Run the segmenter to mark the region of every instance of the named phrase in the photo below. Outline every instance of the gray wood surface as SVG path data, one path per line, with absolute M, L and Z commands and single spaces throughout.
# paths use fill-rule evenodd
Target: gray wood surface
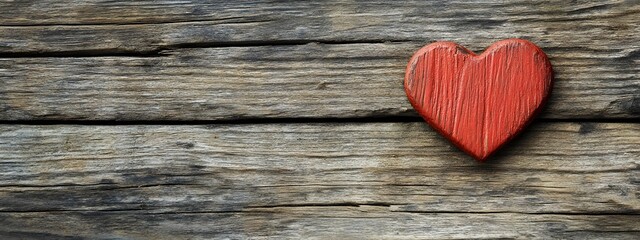
M 526 38 L 541 46 L 549 55 L 556 71 L 556 84 L 545 118 L 558 119 L 638 119 L 640 115 L 640 23 L 640 5 L 627 1 L 594 3 L 557 1 L 549 3 L 487 1 L 482 4 L 453 1 L 442 3 L 438 1 L 333 1 L 329 2 L 291 1 L 184 2 L 168 1 L 117 2 L 109 1 L 62 1 L 30 2 L 0 2 L 0 58 L 0 99 L 0 120 L 227 120 L 247 118 L 339 118 L 416 116 L 404 97 L 401 84 L 407 60 L 420 46 L 435 40 L 456 41 L 474 50 L 481 50 L 497 40 L 515 37 Z
M 482 1 L 390 1 L 386 0 L 362 1 L 344 0 L 322 1 L 207 1 L 203 0 L 189 1 L 108 1 L 96 0 L 82 1 L 49 0 L 45 1 L 5 1 L 0 4 L 2 52 L 58 52 L 81 51 L 85 53 L 146 52 L 169 47 L 213 47 L 226 44 L 251 44 L 286 43 L 303 41 L 344 42 L 365 41 L 416 41 L 425 42 L 442 39 L 457 41 L 475 50 L 481 49 L 498 39 L 517 37 L 528 38 L 545 48 L 558 48 L 568 50 L 609 53 L 611 57 L 637 57 L 639 44 L 638 40 L 640 6 L 635 0 L 603 1 L 560 1 L 534 2 L 525 0 L 509 1 L 492 0 Z
M 165 239 L 211 239 L 215 237 L 221 239 L 478 239 L 636 239 L 640 230 L 636 215 L 589 215 L 525 214 L 501 213 L 480 214 L 456 213 L 427 213 L 389 212 L 386 207 L 366 206 L 354 207 L 310 206 L 302 207 L 271 208 L 239 212 L 220 212 L 176 213 L 159 214 L 136 211 L 9 213 L 0 213 L 1 235 L 4 239 Z
M 379 43 L 375 44 L 314 44 L 283 46 L 232 47 L 197 49 L 168 50 L 163 57 L 114 57 L 28 58 L 0 58 L 0 120 L 221 120 L 271 118 L 341 118 L 418 116 L 407 100 L 403 87 L 404 71 L 408 58 L 422 43 Z M 551 119 L 640 119 L 640 64 L 624 64 L 629 61 L 604 55 L 562 50 L 549 50 L 555 70 L 555 84 L 549 104 L 541 117 Z
M 640 222 L 632 221 L 640 212 L 639 185 L 640 161 L 640 125 L 608 123 L 537 123 L 521 138 L 511 144 L 489 163 L 479 164 L 455 149 L 422 123 L 319 123 L 308 124 L 177 125 L 173 126 L 137 125 L 103 126 L 61 125 L 5 125 L 0 128 L 0 216 L 0 236 L 59 236 L 70 235 L 136 237 L 151 238 L 157 234 L 163 238 L 192 234 L 196 236 L 262 236 L 277 237 L 328 236 L 376 238 L 382 236 L 420 237 L 425 236 L 455 238 L 459 236 L 494 237 L 536 237 L 555 236 L 632 238 L 640 232 Z M 57 222 L 84 224 L 53 229 Z M 154 233 L 144 236 L 139 230 Z
M 213 238 L 292 239 L 411 239 L 415 238 L 442 239 L 637 239 L 640 234 L 640 36 L 640 2 L 633 0 L 591 1 L 385 1 L 330 0 L 326 1 L 187 1 L 28 0 L 0 2 L 0 239 L 209 239 Z M 515 37 L 527 39 L 537 44 L 549 55 L 557 78 L 548 106 L 532 127 L 485 164 L 478 164 L 435 133 L 419 119 L 407 101 L 402 88 L 404 69 L 411 54 L 424 44 L 440 40 L 454 41 L 478 52 L 498 40 Z

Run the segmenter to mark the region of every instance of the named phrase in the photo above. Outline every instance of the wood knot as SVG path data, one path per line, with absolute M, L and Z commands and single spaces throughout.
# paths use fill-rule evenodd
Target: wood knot
M 195 144 L 191 142 L 177 142 L 176 145 L 183 148 L 187 149 L 191 149 L 194 148 Z

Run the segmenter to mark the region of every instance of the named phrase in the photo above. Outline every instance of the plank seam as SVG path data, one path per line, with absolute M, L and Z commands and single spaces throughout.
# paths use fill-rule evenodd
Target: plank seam
M 164 46 L 149 50 L 104 49 L 94 49 L 67 51 L 36 51 L 14 52 L 0 52 L 0 58 L 76 58 L 99 57 L 162 57 L 172 55 L 173 51 L 184 49 L 224 48 L 253 47 L 286 46 L 295 46 L 313 44 L 336 45 L 359 44 L 403 43 L 414 42 L 410 40 L 394 40 L 372 39 L 370 40 L 352 40 L 348 41 L 318 40 L 287 40 L 265 41 L 230 41 L 190 43 L 183 43 Z
M 200 214 L 233 213 L 261 212 L 268 211 L 275 211 L 279 209 L 290 209 L 319 208 L 327 207 L 328 208 L 342 207 L 346 208 L 375 207 L 386 208 L 388 207 L 368 204 L 362 204 L 355 206 L 349 204 L 345 205 L 334 204 L 318 205 L 311 204 L 307 205 L 282 206 L 268 207 L 245 207 L 240 210 L 185 211 L 152 212 L 155 210 L 162 210 L 159 208 L 155 209 L 151 208 L 134 208 L 112 209 L 83 210 L 61 209 L 39 210 L 0 210 L 0 213 L 61 213 L 78 212 L 82 213 L 109 212 L 132 212 L 146 214 Z M 400 213 L 427 214 L 470 214 L 485 215 L 508 214 L 531 215 L 555 215 L 578 216 L 640 216 L 640 212 L 636 211 L 618 212 L 526 212 L 504 211 L 487 211 L 483 212 L 473 211 L 415 211 L 391 210 L 387 212 Z

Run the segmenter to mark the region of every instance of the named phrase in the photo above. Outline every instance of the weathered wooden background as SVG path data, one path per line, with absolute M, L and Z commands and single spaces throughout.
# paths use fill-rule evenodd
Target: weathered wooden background
M 322 1 L 149 1 L 63 0 L 21 1 L 1 0 L 0 7 L 0 239 L 77 239 L 346 238 L 510 238 L 638 239 L 640 235 L 640 2 L 633 0 L 607 1 L 362 1 L 344 0 Z M 556 82 L 548 107 L 528 130 L 487 163 L 480 165 L 445 141 L 419 119 L 405 98 L 402 86 L 404 69 L 411 54 L 423 45 L 438 40 L 454 40 L 477 52 L 500 39 L 516 37 L 531 40 L 548 53 L 555 68 Z

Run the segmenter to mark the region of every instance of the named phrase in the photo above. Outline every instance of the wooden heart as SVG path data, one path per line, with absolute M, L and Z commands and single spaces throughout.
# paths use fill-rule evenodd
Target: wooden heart
M 480 161 L 484 161 L 498 149 L 524 129 L 524 128 L 542 108 L 551 90 L 553 74 L 551 64 L 543 51 L 531 42 L 519 39 L 508 39 L 493 44 L 482 55 L 477 55 L 463 47 L 452 42 L 435 42 L 424 47 L 415 53 L 407 67 L 404 86 L 409 100 L 418 113 L 434 128 L 461 149 Z

